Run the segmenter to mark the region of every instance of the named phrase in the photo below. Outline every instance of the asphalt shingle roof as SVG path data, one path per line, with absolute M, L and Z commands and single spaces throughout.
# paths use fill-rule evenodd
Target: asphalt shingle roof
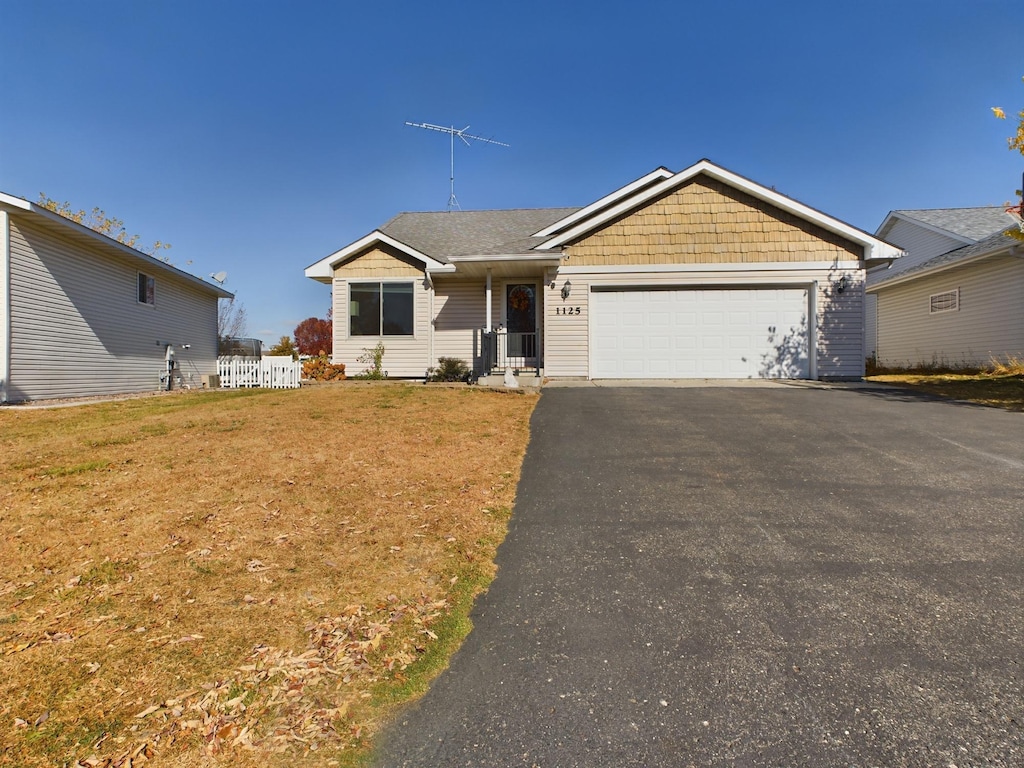
M 452 257 L 481 255 L 523 254 L 546 239 L 530 237 L 534 233 L 580 209 L 577 208 L 549 208 L 481 211 L 409 212 L 399 214 L 380 227 L 380 231 L 437 260 L 447 263 Z
M 988 206 L 986 207 L 935 209 L 899 210 L 893 212 L 906 218 L 913 219 L 975 241 L 983 240 L 1015 224 L 1016 220 L 1001 206 Z
M 876 285 L 881 286 L 892 280 L 903 279 L 909 276 L 929 271 L 977 256 L 998 252 L 1003 249 L 1018 244 L 1016 240 L 1002 233 L 1008 228 L 1004 226 L 998 233 L 967 246 L 947 252 L 893 275 L 889 280 L 880 279 Z

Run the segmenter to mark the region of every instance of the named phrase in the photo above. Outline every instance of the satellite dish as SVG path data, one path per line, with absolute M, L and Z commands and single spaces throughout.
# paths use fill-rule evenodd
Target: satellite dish
M 210 276 L 213 280 L 219 284 L 223 285 L 227 277 L 227 271 L 221 271 L 216 273 L 211 273 Z

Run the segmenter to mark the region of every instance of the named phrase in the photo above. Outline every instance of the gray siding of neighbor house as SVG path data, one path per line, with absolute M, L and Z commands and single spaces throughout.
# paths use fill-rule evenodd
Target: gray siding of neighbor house
M 964 242 L 901 219 L 897 219 L 886 233 L 885 240 L 906 251 L 905 255 L 894 261 L 890 267 L 881 267 L 870 270 L 867 274 L 867 285 L 873 285 L 883 279 L 888 279 L 931 258 L 963 246 Z M 865 352 L 867 356 L 878 355 L 877 299 L 874 294 L 865 295 L 865 332 L 864 336 Z
M 873 294 L 865 294 L 864 299 L 865 316 L 864 319 L 864 348 L 866 357 L 877 357 L 877 297 Z
M 904 250 L 906 254 L 893 262 L 891 268 L 884 267 L 873 269 L 868 273 L 868 285 L 872 285 L 880 279 L 888 279 L 902 272 L 934 257 L 965 245 L 965 241 L 957 239 L 938 233 L 898 218 L 887 232 L 884 239 Z
M 200 375 L 216 373 L 217 331 L 217 298 L 173 275 L 143 266 L 141 270 L 155 277 L 155 305 L 148 305 L 137 302 L 138 266 L 129 256 L 119 257 L 85 249 L 34 224 L 25 217 L 10 214 L 11 369 L 8 396 L 11 401 L 149 391 L 159 389 L 160 376 L 165 370 L 165 350 L 157 340 L 190 345 L 190 350 L 175 349 L 179 368 L 186 380 L 200 386 Z
M 996 257 L 878 291 L 879 363 L 892 366 L 938 363 L 942 365 L 978 365 L 987 363 L 993 356 L 1024 356 L 1024 260 L 1007 256 Z M 956 289 L 960 291 L 959 310 L 930 313 L 930 296 Z

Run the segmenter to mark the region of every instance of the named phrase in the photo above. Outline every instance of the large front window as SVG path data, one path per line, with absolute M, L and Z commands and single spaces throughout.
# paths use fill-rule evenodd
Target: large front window
M 412 282 L 395 283 L 385 282 L 361 283 L 350 283 L 350 300 L 349 304 L 350 336 L 413 336 L 414 323 L 413 319 L 414 287 Z

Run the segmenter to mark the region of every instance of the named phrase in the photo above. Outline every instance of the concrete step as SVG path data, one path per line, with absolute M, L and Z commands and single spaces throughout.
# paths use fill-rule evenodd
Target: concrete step
M 515 378 L 520 388 L 526 388 L 539 389 L 542 385 L 543 379 L 542 375 L 538 376 L 532 371 L 519 373 Z M 477 383 L 481 386 L 498 387 L 505 387 L 505 377 L 504 372 L 495 372 L 487 376 L 480 377 Z

